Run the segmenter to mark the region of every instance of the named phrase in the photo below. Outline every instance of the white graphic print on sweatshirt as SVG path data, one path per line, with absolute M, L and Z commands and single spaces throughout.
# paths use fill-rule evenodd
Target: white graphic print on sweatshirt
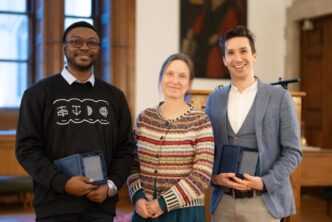
M 71 123 L 75 124 L 79 124 L 85 122 L 92 124 L 99 123 L 105 125 L 109 125 L 110 121 L 109 114 L 110 116 L 109 102 L 104 100 L 85 99 L 73 98 L 68 99 L 58 99 L 52 102 L 55 107 L 57 120 L 56 121 L 56 125 L 67 125 Z

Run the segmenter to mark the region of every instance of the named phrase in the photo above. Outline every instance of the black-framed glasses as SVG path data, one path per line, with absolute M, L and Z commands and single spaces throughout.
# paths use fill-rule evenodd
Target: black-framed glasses
M 100 47 L 100 42 L 97 42 L 99 41 L 88 39 L 90 40 L 86 40 L 78 38 L 76 39 L 72 39 L 65 42 L 65 43 L 70 45 L 71 46 L 75 48 L 80 48 L 85 44 L 86 44 L 88 48 L 92 49 L 96 49 L 96 48 Z

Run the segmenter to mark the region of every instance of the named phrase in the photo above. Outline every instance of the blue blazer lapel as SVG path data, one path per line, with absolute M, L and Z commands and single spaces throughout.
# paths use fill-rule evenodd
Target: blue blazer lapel
M 255 123 L 256 127 L 259 126 L 261 126 L 261 121 L 262 121 L 268 106 L 270 94 L 268 89 L 267 91 L 266 85 L 258 80 L 258 87 L 256 96 L 255 100 Z
M 213 130 L 215 142 L 215 157 L 214 162 L 215 160 L 213 171 L 214 174 L 218 173 L 219 166 L 222 150 L 223 144 L 227 143 L 228 139 L 226 124 L 227 103 L 228 97 L 229 87 L 221 87 L 223 88 L 218 88 L 212 95 L 211 93 L 209 100 L 214 101 L 210 103 L 213 104 L 209 107 L 209 113 L 213 127 Z
M 262 136 L 263 138 L 262 131 L 262 126 L 263 126 L 262 122 L 268 107 L 269 102 L 270 98 L 270 92 L 267 88 L 267 85 L 266 85 L 258 80 L 258 87 L 256 96 L 255 101 L 255 122 L 256 136 L 258 148 L 260 154 L 262 153 L 260 149 L 263 147 L 262 144 Z
M 221 153 L 223 145 L 228 143 L 228 135 L 226 126 L 227 116 L 228 94 L 229 96 L 230 85 L 218 89 L 218 94 L 217 94 L 215 106 L 213 108 L 214 116 L 216 117 L 217 121 L 217 126 L 215 127 L 217 135 L 215 135 L 216 147 L 215 153 L 214 174 L 215 174 L 219 171 L 220 167 L 219 165 L 221 160 Z M 219 186 L 214 186 L 213 192 L 212 192 L 210 209 L 212 213 L 216 210 L 219 203 L 222 197 L 223 191 L 221 187 Z
M 230 85 L 227 86 L 223 88 L 223 92 L 220 98 L 220 106 L 221 114 L 220 118 L 221 122 L 220 121 L 221 130 L 222 144 L 227 144 L 228 142 L 228 136 L 226 124 L 227 122 L 227 111 L 228 99 L 230 87 Z

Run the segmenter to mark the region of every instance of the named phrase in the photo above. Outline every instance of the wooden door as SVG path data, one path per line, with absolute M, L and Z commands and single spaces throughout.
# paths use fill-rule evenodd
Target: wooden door
M 301 62 L 300 66 L 301 86 L 301 90 L 307 93 L 303 100 L 303 118 L 304 122 L 303 131 L 309 145 L 314 146 L 318 146 L 324 148 L 332 148 L 332 83 L 332 16 L 325 17 L 319 18 L 312 20 L 313 26 L 313 30 L 301 30 Z

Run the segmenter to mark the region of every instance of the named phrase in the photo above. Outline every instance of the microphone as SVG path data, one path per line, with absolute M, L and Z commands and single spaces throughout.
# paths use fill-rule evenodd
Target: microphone
M 281 85 L 284 89 L 288 89 L 288 84 L 292 83 L 296 83 L 300 82 L 300 79 L 299 78 L 295 78 L 295 79 L 284 80 L 280 79 L 279 80 L 278 82 L 269 83 L 272 85 Z

